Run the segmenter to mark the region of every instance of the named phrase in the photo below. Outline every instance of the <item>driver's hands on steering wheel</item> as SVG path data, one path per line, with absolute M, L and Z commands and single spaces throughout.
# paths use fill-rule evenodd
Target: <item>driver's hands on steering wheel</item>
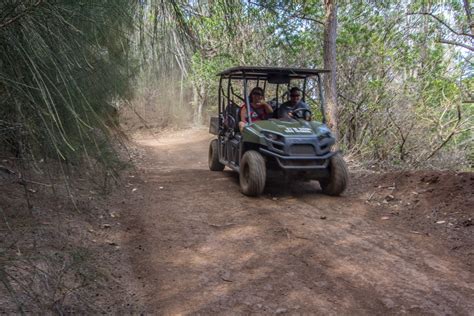
M 311 121 L 311 115 L 312 115 L 311 111 L 305 108 L 299 108 L 288 112 L 288 116 L 291 118 L 302 118 L 309 121 L 310 119 Z M 299 114 L 300 112 L 301 114 L 301 115 Z

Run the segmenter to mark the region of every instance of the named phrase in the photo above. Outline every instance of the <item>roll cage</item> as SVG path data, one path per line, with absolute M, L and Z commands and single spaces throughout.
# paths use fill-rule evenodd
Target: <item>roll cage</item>
M 266 67 L 240 66 L 227 69 L 218 74 L 220 77 L 219 84 L 218 97 L 219 101 L 218 105 L 219 117 L 223 117 L 223 113 L 229 105 L 235 105 L 234 97 L 242 101 L 247 107 L 247 122 L 251 123 L 250 110 L 250 104 L 248 86 L 248 81 L 257 81 L 256 86 L 264 85 L 261 88 L 266 92 L 267 84 L 276 84 L 276 95 L 274 100 L 277 105 L 279 104 L 279 90 L 281 85 L 285 85 L 289 91 L 291 80 L 303 80 L 302 96 L 302 100 L 305 101 L 307 84 L 308 78 L 316 78 L 318 84 L 320 100 L 320 109 L 322 117 L 322 123 L 326 123 L 324 107 L 324 97 L 320 73 L 329 73 L 329 70 L 319 69 L 292 68 L 278 67 Z M 239 80 L 243 81 L 243 97 L 239 96 L 234 90 L 232 84 L 232 80 Z M 225 87 L 225 81 L 227 81 L 227 86 Z

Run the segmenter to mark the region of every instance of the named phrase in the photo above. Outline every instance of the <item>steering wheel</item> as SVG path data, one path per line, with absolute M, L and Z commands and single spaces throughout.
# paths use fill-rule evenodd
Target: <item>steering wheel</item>
M 292 113 L 293 117 L 298 118 L 302 118 L 307 120 L 311 118 L 312 114 L 313 113 L 309 110 L 305 108 L 298 108 L 296 109 L 291 111 L 288 113 Z

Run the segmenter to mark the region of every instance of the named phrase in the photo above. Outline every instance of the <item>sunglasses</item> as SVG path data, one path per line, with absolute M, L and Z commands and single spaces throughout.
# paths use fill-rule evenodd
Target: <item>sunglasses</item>
M 253 94 L 252 92 L 252 95 L 259 96 L 263 96 L 263 94 L 258 92 L 254 92 Z
M 299 97 L 302 95 L 298 94 L 291 94 L 290 97 Z

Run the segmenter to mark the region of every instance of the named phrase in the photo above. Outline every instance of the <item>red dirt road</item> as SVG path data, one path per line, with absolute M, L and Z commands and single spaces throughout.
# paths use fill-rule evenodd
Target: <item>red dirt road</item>
M 134 277 L 138 280 L 135 289 L 145 305 L 145 313 L 165 314 L 399 314 L 474 315 L 473 228 L 466 216 L 471 216 L 473 180 L 471 175 L 451 176 L 468 182 L 443 201 L 444 210 L 451 209 L 450 202 L 457 201 L 455 192 L 465 190 L 466 205 L 455 221 L 447 219 L 445 225 L 420 211 L 432 207 L 424 203 L 423 192 L 415 187 L 406 187 L 404 194 L 396 195 L 403 187 L 393 187 L 387 202 L 383 186 L 377 186 L 369 177 L 359 179 L 354 173 L 350 189 L 340 197 L 329 197 L 321 194 L 317 183 L 298 183 L 270 182 L 260 198 L 249 198 L 239 193 L 238 176 L 227 169 L 222 172 L 210 172 L 207 165 L 207 150 L 211 137 L 205 130 L 191 130 L 140 140 L 138 144 L 145 149 L 144 159 L 139 163 L 137 174 L 129 183 L 136 189 L 122 207 L 122 225 L 127 228 L 122 248 L 130 259 Z M 420 209 L 412 208 L 413 203 L 421 203 Z M 408 193 L 414 190 L 418 202 Z M 422 184 L 429 187 L 429 180 Z

